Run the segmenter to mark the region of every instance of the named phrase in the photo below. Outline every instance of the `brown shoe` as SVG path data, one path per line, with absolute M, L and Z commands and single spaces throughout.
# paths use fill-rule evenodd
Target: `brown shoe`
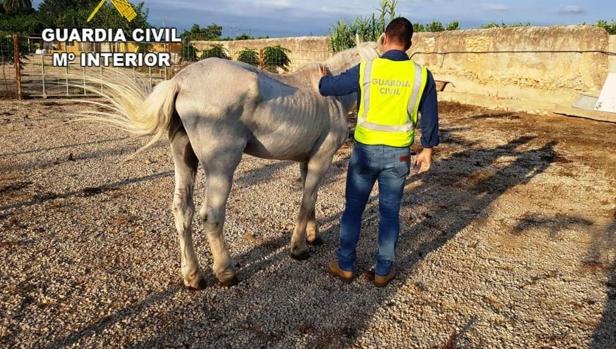
M 328 269 L 329 273 L 336 277 L 340 278 L 343 282 L 347 283 L 351 282 L 353 277 L 353 273 L 349 271 L 345 271 L 341 269 L 340 268 L 337 260 L 333 260 L 329 265 Z
M 366 273 L 366 276 L 369 280 L 374 282 L 375 286 L 381 288 L 387 286 L 391 281 L 395 279 L 396 273 L 394 269 L 392 267 L 392 269 L 389 274 L 388 274 L 384 276 L 376 275 L 374 269 L 373 269 Z

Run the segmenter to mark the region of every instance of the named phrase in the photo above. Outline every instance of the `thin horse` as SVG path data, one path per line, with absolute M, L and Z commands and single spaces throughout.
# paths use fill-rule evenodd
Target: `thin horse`
M 356 95 L 324 98 L 318 93 L 321 64 L 310 64 L 294 73 L 281 75 L 271 74 L 246 64 L 218 59 L 206 59 L 186 67 L 170 80 L 162 82 L 152 89 L 144 81 L 123 74 L 98 80 L 104 87 L 99 93 L 110 102 L 105 104 L 94 102 L 107 110 L 89 112 L 88 117 L 114 125 L 137 135 L 154 135 L 146 148 L 165 135 L 169 136 L 175 168 L 175 190 L 172 208 L 179 237 L 181 256 L 181 271 L 186 287 L 201 289 L 206 285 L 194 250 L 191 228 L 194 213 L 193 188 L 199 161 L 205 170 L 207 197 L 198 214 L 199 219 L 204 225 L 213 256 L 213 272 L 222 285 L 231 285 L 237 282 L 236 273 L 223 237 L 226 204 L 232 185 L 234 173 L 244 153 L 267 159 L 291 160 L 299 162 L 303 187 L 303 196 L 291 242 L 291 257 L 302 260 L 309 257 L 307 244 L 318 240 L 318 231 L 315 215 L 315 206 L 319 186 L 332 161 L 333 155 L 348 137 L 346 116 L 356 103 Z M 375 43 L 366 43 L 335 55 L 323 63 L 333 72 L 339 73 L 365 60 L 374 59 L 377 55 Z

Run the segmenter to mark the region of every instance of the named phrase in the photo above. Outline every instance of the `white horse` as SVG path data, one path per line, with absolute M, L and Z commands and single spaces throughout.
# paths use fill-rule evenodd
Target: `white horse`
M 170 140 L 175 167 L 175 191 L 172 208 L 179 237 L 181 256 L 181 270 L 185 286 L 201 290 L 205 285 L 193 246 L 191 227 L 194 212 L 193 187 L 199 161 L 205 170 L 207 198 L 198 215 L 205 228 L 213 256 L 213 272 L 222 285 L 229 286 L 237 283 L 236 272 L 223 238 L 226 203 L 231 189 L 234 172 L 244 153 L 267 159 L 292 160 L 299 162 L 303 187 L 303 196 L 291 242 L 291 257 L 301 260 L 309 257 L 307 244 L 318 240 L 318 230 L 315 218 L 315 206 L 319 184 L 330 165 L 334 154 L 348 137 L 347 115 L 356 103 L 356 95 L 337 98 L 323 97 L 318 92 L 321 64 L 309 64 L 293 74 L 278 75 L 267 73 L 247 64 L 218 59 L 206 59 L 186 67 L 170 80 L 162 82 L 151 90 L 145 81 L 122 75 L 104 78 L 96 83 L 105 86 L 99 93 L 108 100 L 109 104 L 94 103 L 109 109 L 103 111 L 90 111 L 89 117 L 112 124 L 137 135 L 153 135 L 153 139 L 145 148 L 167 134 Z M 334 73 L 339 73 L 363 61 L 377 58 L 376 44 L 364 43 L 355 48 L 336 54 L 323 64 Z

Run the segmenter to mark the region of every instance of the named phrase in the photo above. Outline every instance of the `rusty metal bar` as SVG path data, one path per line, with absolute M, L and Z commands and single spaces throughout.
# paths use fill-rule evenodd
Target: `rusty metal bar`
M 19 35 L 14 32 L 13 36 L 14 59 L 16 76 L 16 89 L 17 97 L 20 101 L 22 99 L 21 82 L 21 77 L 20 54 L 20 50 Z

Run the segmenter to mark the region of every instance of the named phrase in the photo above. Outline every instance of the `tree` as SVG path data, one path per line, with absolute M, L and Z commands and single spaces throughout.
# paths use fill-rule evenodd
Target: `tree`
M 246 48 L 239 52 L 239 54 L 237 60 L 254 66 L 258 66 L 259 64 L 259 55 L 257 51 L 253 49 Z
M 206 27 L 201 27 L 197 24 L 193 25 L 190 30 L 187 30 L 180 36 L 184 39 L 188 41 L 200 40 L 211 41 L 216 40 L 220 40 L 222 33 L 223 27 L 213 23 Z
M 254 37 L 248 34 L 244 33 L 241 34 L 235 37 L 235 40 L 249 40 L 254 39 Z
M 29 13 L 33 12 L 32 4 L 31 0 L 5 0 L 3 6 L 5 13 L 10 15 L 13 14 L 18 14 Z
M 197 52 L 194 46 L 189 42 L 188 43 L 184 43 L 182 46 L 182 50 L 181 55 L 182 55 L 182 59 L 186 61 L 191 62 L 197 61 Z
M 40 22 L 36 13 L 32 12 L 33 13 L 21 13 L 9 15 L 8 14 L 0 13 L 0 36 L 7 35 L 13 33 L 19 33 L 27 35 L 41 32 L 44 27 Z

